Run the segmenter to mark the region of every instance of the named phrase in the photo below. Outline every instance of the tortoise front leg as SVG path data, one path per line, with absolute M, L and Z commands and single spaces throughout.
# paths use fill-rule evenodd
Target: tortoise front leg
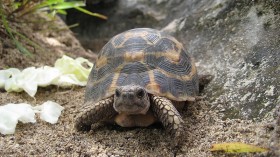
M 79 131 L 88 131 L 91 129 L 91 125 L 95 123 L 99 122 L 103 120 L 108 119 L 116 114 L 116 112 L 113 107 L 113 105 L 114 97 L 110 97 L 100 101 L 95 104 L 94 104 L 90 101 L 85 104 L 81 111 L 76 118 L 75 124 L 75 128 Z
M 171 101 L 163 97 L 151 95 L 152 105 L 152 109 L 155 114 L 160 121 L 161 121 L 163 125 L 167 130 L 169 132 L 170 132 L 175 139 L 174 140 L 176 146 L 180 141 L 180 139 L 182 139 L 181 135 L 182 135 L 184 129 L 183 128 L 183 124 L 184 122 L 182 118 L 177 110 L 173 105 Z

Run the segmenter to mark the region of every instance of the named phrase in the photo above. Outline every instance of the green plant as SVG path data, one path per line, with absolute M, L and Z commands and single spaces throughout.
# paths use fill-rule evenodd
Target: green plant
M 32 56 L 32 53 L 17 39 L 21 39 L 25 41 L 34 47 L 38 48 L 42 48 L 40 46 L 30 39 L 24 35 L 20 33 L 14 28 L 13 29 L 13 25 L 10 25 L 10 22 L 17 22 L 20 17 L 30 14 L 37 11 L 42 12 L 47 12 L 49 16 L 50 15 L 53 16 L 57 14 L 57 13 L 64 14 L 68 13 L 64 10 L 73 8 L 78 10 L 86 14 L 93 16 L 98 17 L 105 20 L 107 19 L 107 17 L 103 15 L 97 13 L 93 13 L 81 7 L 85 6 L 85 5 L 84 1 L 78 0 L 67 2 L 64 0 L 16 0 L 18 1 L 12 0 L 0 0 L 0 32 L 1 32 L 7 35 L 12 41 L 18 50 L 22 53 L 29 56 Z M 3 26 L 2 28 L 1 30 L 1 25 Z
M 40 1 L 34 0 L 24 0 L 20 2 L 15 2 L 13 7 L 16 9 L 10 14 L 19 14 L 16 16 L 22 16 L 30 13 L 36 11 L 47 11 L 50 13 L 48 14 L 55 15 L 56 13 L 65 14 L 66 14 L 66 9 L 70 9 L 73 8 L 78 10 L 84 13 L 89 15 L 98 17 L 105 20 L 107 19 L 107 17 L 103 15 L 97 13 L 93 13 L 81 7 L 85 6 L 85 5 L 84 1 L 79 0 L 67 2 L 64 0 L 44 0 Z

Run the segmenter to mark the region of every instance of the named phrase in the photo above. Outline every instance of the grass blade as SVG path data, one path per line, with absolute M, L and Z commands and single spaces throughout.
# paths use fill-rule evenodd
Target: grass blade
M 107 20 L 108 18 L 108 17 L 98 13 L 93 13 L 87 10 L 80 7 L 73 7 L 76 9 L 80 11 L 89 15 L 98 17 L 102 19 Z

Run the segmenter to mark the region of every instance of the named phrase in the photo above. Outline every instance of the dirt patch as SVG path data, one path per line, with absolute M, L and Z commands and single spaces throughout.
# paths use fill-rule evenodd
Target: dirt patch
M 146 128 L 134 128 L 128 129 L 110 125 L 102 125 L 89 132 L 85 133 L 77 132 L 73 129 L 74 119 L 78 112 L 79 107 L 82 105 L 84 96 L 84 88 L 75 88 L 71 90 L 67 89 L 58 89 L 55 87 L 41 88 L 36 96 L 36 99 L 30 98 L 26 93 L 1 93 L 0 103 L 3 104 L 10 102 L 18 103 L 23 102 L 27 102 L 33 104 L 40 104 L 48 100 L 51 100 L 63 105 L 65 108 L 57 124 L 53 125 L 47 123 L 43 121 L 39 120 L 34 124 L 19 124 L 14 135 L 0 135 L 0 150 L 4 156 L 8 155 L 15 156 L 13 155 L 26 156 L 31 155 L 50 156 L 55 155 L 78 156 L 117 155 L 122 155 L 129 156 L 133 155 L 170 156 L 174 155 L 169 136 L 160 125 L 156 125 Z M 237 120 L 221 120 L 217 111 L 210 108 L 210 104 L 205 101 L 200 101 L 193 104 L 190 104 L 182 114 L 186 123 L 186 128 L 184 141 L 177 155 L 180 156 L 216 156 L 209 151 L 212 143 L 230 142 L 235 141 L 249 143 L 265 147 L 269 147 L 269 141 L 272 130 L 267 127 L 267 122 L 272 122 L 270 117 L 264 122 L 255 123 L 251 121 Z
M 73 37 L 73 33 L 69 30 L 62 20 L 58 18 L 51 19 L 42 14 L 33 14 L 22 19 L 17 20 L 17 22 L 9 22 L 9 27 L 15 32 L 19 33 L 28 38 L 23 38 L 15 33 L 14 32 L 15 37 L 31 54 L 31 56 L 27 55 L 23 55 L 16 47 L 13 40 L 12 41 L 1 22 L 0 31 L 0 59 L 1 57 L 0 65 L 0 69 L 10 68 L 8 67 L 25 68 L 30 66 L 34 66 L 38 67 L 41 66 L 48 65 L 52 66 L 57 58 L 58 58 L 65 54 L 69 56 L 74 57 L 80 56 L 89 58 L 91 61 L 95 61 L 96 55 L 87 51 L 83 49 L 77 39 Z M 32 21 L 29 19 L 36 19 L 36 21 Z
M 53 86 L 38 89 L 35 99 L 30 97 L 25 93 L 7 93 L 1 90 L 0 97 L 0 104 L 15 103 L 25 102 L 33 105 L 40 104 L 48 100 L 54 101 L 60 104 L 65 108 L 57 124 L 52 125 L 38 119 L 36 124 L 18 124 L 15 135 L 0 135 L 0 156 L 56 156 L 60 155 L 65 156 L 131 156 L 135 155 L 144 156 L 175 156 L 174 152 L 171 146 L 171 140 L 169 136 L 160 125 L 156 125 L 146 128 L 132 128 L 128 129 L 110 125 L 101 125 L 89 132 L 82 133 L 76 132 L 73 128 L 74 120 L 84 99 L 84 88 L 78 87 L 71 89 L 64 89 Z M 267 115 L 261 122 L 254 122 L 250 120 L 241 120 L 221 119 L 220 110 L 217 108 L 213 108 L 207 99 L 188 105 L 182 114 L 186 123 L 184 141 L 176 155 L 181 156 L 222 156 L 219 154 L 212 154 L 209 150 L 212 143 L 231 142 L 235 141 L 248 143 L 264 147 L 270 147 L 270 140 L 273 135 L 274 129 L 268 124 L 274 124 L 274 119 L 272 113 Z M 32 59 L 19 53 L 5 35 L 1 34 L 0 57 L 1 57 L 0 68 L 9 67 L 16 67 L 23 68 L 29 66 L 53 65 L 56 59 L 65 53 L 73 57 L 87 53 L 72 36 L 68 30 L 62 32 L 56 33 L 52 31 L 40 33 L 44 28 L 33 27 L 33 24 L 17 28 L 28 34 L 32 34 L 34 40 L 43 45 L 47 51 L 38 51 L 34 49 L 34 53 Z M 46 44 L 45 38 L 53 38 L 61 43 L 57 45 Z M 253 154 L 241 154 L 245 156 L 250 156 Z M 267 154 L 258 154 L 260 156 Z

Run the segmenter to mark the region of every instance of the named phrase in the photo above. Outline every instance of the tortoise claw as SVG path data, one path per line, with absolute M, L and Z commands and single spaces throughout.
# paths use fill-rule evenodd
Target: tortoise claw
M 95 123 L 99 122 L 105 119 L 106 118 L 114 116 L 116 113 L 115 109 L 114 111 L 113 105 L 114 97 L 110 97 L 100 101 L 95 104 L 94 105 L 92 101 L 85 102 L 87 103 L 83 106 L 82 111 L 76 118 L 75 125 L 76 130 L 81 131 L 88 131 L 91 129 L 91 125 Z
M 171 101 L 163 97 L 155 96 L 153 95 L 151 99 L 153 103 L 152 104 L 152 109 L 155 114 L 160 121 L 161 121 L 163 125 L 167 130 L 169 132 L 170 132 L 175 139 L 174 140 L 175 146 L 179 144 L 182 138 L 183 137 L 181 137 L 184 130 L 183 127 L 184 122 L 182 118 L 177 110 L 173 105 Z

